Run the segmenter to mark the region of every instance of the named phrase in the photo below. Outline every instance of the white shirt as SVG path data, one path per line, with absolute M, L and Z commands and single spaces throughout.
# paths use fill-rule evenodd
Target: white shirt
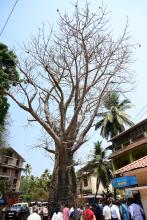
M 43 212 L 43 216 L 48 216 L 48 209 L 45 207 L 43 207 L 42 214 Z
M 63 213 L 61 212 L 56 213 L 58 214 L 54 213 L 51 220 L 63 220 Z
M 74 210 L 74 208 L 72 206 L 69 210 L 69 217 L 70 215 Z
M 39 216 L 38 214 L 34 212 L 35 213 L 33 213 L 29 216 L 27 220 L 41 220 L 40 214 Z
M 111 211 L 109 206 L 107 205 L 105 205 L 103 209 L 103 215 L 106 220 L 112 219 L 111 218 Z
M 110 206 L 111 212 L 111 217 L 114 218 L 119 218 L 117 219 L 121 220 L 121 218 L 120 214 L 119 209 L 116 205 L 112 204 L 111 208 Z

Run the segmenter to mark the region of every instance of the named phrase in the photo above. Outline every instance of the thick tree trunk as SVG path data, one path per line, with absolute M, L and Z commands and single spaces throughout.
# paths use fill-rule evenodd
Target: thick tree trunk
M 74 169 L 73 164 L 73 156 L 71 152 L 67 146 L 58 147 L 57 145 L 56 149 L 55 162 L 52 179 L 49 191 L 49 204 L 51 205 L 54 203 L 60 205 L 64 203 L 66 203 L 73 204 L 76 194 L 76 178 Z

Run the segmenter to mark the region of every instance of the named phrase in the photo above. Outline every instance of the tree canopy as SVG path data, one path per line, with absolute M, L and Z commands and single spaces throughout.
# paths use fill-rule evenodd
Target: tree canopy
M 6 193 L 11 191 L 11 182 L 6 178 L 4 178 L 0 177 L 0 194 L 3 196 L 5 196 Z
M 48 144 L 43 147 L 50 153 L 55 155 L 55 160 L 49 195 L 52 202 L 61 202 L 68 201 L 72 203 L 76 193 L 76 182 L 73 157 L 74 153 L 87 141 L 90 128 L 94 123 L 97 115 L 100 111 L 103 103 L 106 97 L 110 91 L 122 90 L 124 84 L 131 81 L 131 71 L 129 68 L 132 62 L 131 55 L 133 49 L 127 29 L 128 29 L 127 23 L 122 33 L 118 37 L 114 37 L 110 29 L 108 14 L 107 10 L 102 6 L 92 12 L 88 3 L 82 8 L 78 4 L 74 6 L 73 13 L 70 17 L 67 13 L 62 15 L 58 9 L 59 17 L 56 30 L 45 26 L 39 29 L 38 35 L 32 37 L 30 42 L 24 48 L 25 56 L 19 60 L 18 67 L 21 76 L 21 80 L 17 84 L 14 91 L 4 88 L 3 92 L 15 101 L 19 107 L 26 111 L 30 114 L 29 122 L 38 122 L 47 134 Z
M 22 198 L 26 200 L 31 198 L 32 200 L 33 201 L 39 200 L 37 201 L 43 200 L 47 201 L 48 197 L 48 191 L 51 179 L 51 175 L 48 169 L 45 169 L 43 173 L 42 173 L 40 177 L 36 177 L 31 174 L 31 167 L 28 163 L 26 167 L 28 171 L 28 167 L 29 168 L 29 172 L 24 172 L 25 174 L 25 176 L 22 176 L 20 182 L 20 191 L 23 195 L 22 194 Z
M 9 104 L 7 98 L 3 92 L 4 89 L 9 90 L 12 85 L 14 86 L 18 82 L 19 76 L 17 71 L 16 68 L 17 61 L 16 56 L 13 51 L 9 50 L 7 46 L 1 43 L 0 44 L 0 144 L 2 145 L 4 140 L 3 139 L 3 135 L 5 131 L 6 128 L 5 127 L 6 116 L 9 108 Z
M 135 124 L 130 120 L 129 116 L 125 111 L 128 109 L 132 107 L 130 100 L 126 99 L 120 101 L 120 97 L 118 93 L 114 92 L 113 92 L 109 94 L 104 102 L 104 107 L 106 111 L 103 112 L 98 114 L 98 118 L 102 118 L 96 123 L 95 128 L 96 130 L 100 128 L 101 130 L 100 135 L 101 133 L 102 137 L 107 138 L 105 139 L 111 138 L 115 136 L 121 132 L 125 130 L 125 125 L 131 126 Z

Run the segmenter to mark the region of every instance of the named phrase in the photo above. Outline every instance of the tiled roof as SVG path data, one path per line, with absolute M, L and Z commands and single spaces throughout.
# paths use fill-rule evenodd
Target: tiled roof
M 119 169 L 112 173 L 114 174 L 114 175 L 130 171 L 135 169 L 147 167 L 147 156 L 144 157 L 139 159 L 123 167 Z

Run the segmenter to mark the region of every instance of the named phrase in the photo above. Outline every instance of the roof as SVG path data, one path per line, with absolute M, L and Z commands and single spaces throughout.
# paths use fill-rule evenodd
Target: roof
M 9 149 L 16 153 L 18 156 L 19 157 L 23 160 L 24 163 L 25 161 L 25 160 L 14 148 L 10 147 L 1 147 L 0 150 L 3 149 Z
M 146 156 L 144 157 L 143 157 L 125 166 L 113 172 L 114 175 L 126 172 L 137 169 L 147 167 L 147 156 Z
M 119 138 L 124 135 L 128 133 L 139 126 L 143 124 L 147 123 L 147 118 L 143 120 L 142 121 L 135 125 L 134 125 L 128 129 L 124 131 L 110 139 L 110 141 L 114 141 L 115 139 Z

